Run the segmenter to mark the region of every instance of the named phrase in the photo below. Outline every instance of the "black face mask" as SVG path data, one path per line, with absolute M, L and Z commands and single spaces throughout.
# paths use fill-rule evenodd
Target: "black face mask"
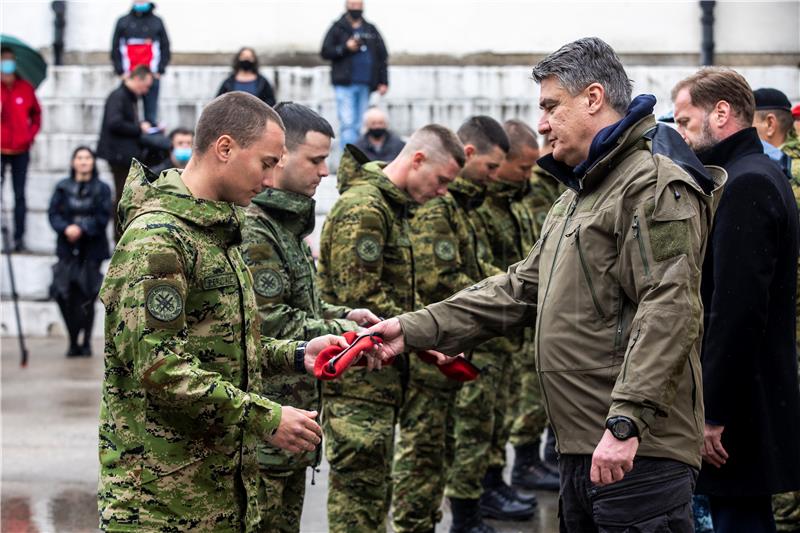
M 385 136 L 387 132 L 386 128 L 372 128 L 367 131 L 367 136 L 376 140 L 381 138 Z
M 361 19 L 363 15 L 363 10 L 358 10 L 352 9 L 354 10 L 348 10 L 347 12 L 351 19 L 355 21 L 357 21 Z
M 247 60 L 238 60 L 237 63 L 237 70 L 248 71 L 255 71 L 255 64 L 253 61 Z

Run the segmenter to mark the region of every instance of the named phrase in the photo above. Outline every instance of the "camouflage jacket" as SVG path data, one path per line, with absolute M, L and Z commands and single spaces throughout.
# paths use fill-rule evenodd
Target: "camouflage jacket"
M 784 153 L 788 155 L 791 160 L 792 186 L 799 204 L 800 204 L 800 196 L 798 196 L 798 190 L 800 187 L 800 139 L 796 136 L 790 136 L 780 148 Z
M 255 296 L 261 319 L 261 331 L 265 336 L 298 340 L 306 340 L 325 334 L 337 334 L 358 328 L 356 324 L 342 318 L 351 309 L 330 305 L 321 300 L 315 280 L 316 269 L 310 249 L 303 239 L 313 230 L 315 219 L 314 200 L 302 195 L 276 189 L 268 189 L 256 197 L 247 209 L 243 235 L 242 253 L 254 279 Z M 291 372 L 264 376 L 263 395 L 279 403 L 304 409 L 320 411 L 320 399 L 313 376 Z M 297 469 L 313 465 L 318 457 L 318 453 L 292 454 L 268 445 L 259 448 L 259 464 L 272 473 L 284 471 L 289 473 Z
M 259 521 L 257 445 L 274 433 L 281 419 L 281 406 L 260 395 L 262 366 L 278 372 L 291 369 L 296 342 L 262 339 L 251 277 L 238 250 L 243 211 L 227 203 L 194 199 L 176 170 L 166 171 L 158 178 L 134 159 L 119 207 L 119 218 L 124 231 L 111 260 L 100 296 L 105 306 L 105 376 L 102 392 L 99 434 L 100 479 L 98 492 L 101 529 L 113 531 L 251 531 Z
M 566 188 L 547 172 L 536 165 L 532 171 L 532 175 L 528 185 L 525 190 L 522 200 L 525 204 L 532 221 L 533 227 L 533 238 L 537 240 L 541 237 L 541 231 L 547 214 L 552 206 L 559 198 Z M 524 255 L 527 255 L 528 250 L 524 250 Z
M 416 294 L 414 260 L 410 237 L 409 219 L 417 205 L 407 194 L 396 187 L 381 170 L 386 163 L 372 162 L 360 165 L 349 150 L 344 153 L 337 176 L 340 196 L 326 219 L 321 236 L 319 270 L 318 274 L 323 300 L 355 308 L 368 308 L 378 315 L 388 318 L 418 308 L 419 300 Z M 343 379 L 323 384 L 326 393 L 348 396 L 397 406 L 401 398 L 398 363 L 377 373 L 352 368 Z
M 523 201 L 528 183 L 511 183 L 499 182 L 490 182 L 487 188 L 487 197 L 485 203 L 477 210 L 485 225 L 489 239 L 492 244 L 492 254 L 495 266 L 504 271 L 511 265 L 522 260 L 535 243 L 533 218 L 528 208 L 528 203 Z

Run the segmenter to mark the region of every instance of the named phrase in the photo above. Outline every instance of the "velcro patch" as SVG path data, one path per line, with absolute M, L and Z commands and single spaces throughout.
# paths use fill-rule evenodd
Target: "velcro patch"
M 433 250 L 436 257 L 443 262 L 452 262 L 456 257 L 456 246 L 453 240 L 449 238 L 440 238 L 434 241 Z
M 356 246 L 356 254 L 364 263 L 376 263 L 382 256 L 382 246 L 377 236 L 371 233 L 362 233 L 357 237 Z
M 381 217 L 371 212 L 361 214 L 360 219 L 360 228 L 368 230 L 374 230 L 383 231 L 383 221 Z
M 147 313 L 147 325 L 154 328 L 181 329 L 185 322 L 185 302 L 178 283 L 167 280 L 146 280 L 145 285 L 145 306 Z
M 657 263 L 680 255 L 689 254 L 691 245 L 690 242 L 688 220 L 676 220 L 678 221 L 660 222 L 651 222 L 649 228 L 650 243 L 654 259 Z
M 204 290 L 210 290 L 234 285 L 238 282 L 235 273 L 222 273 L 224 274 L 211 275 L 203 278 L 202 284 Z
M 271 245 L 259 244 L 247 246 L 246 252 L 249 257 L 251 261 L 256 262 L 268 260 L 273 256 L 273 251 Z
M 156 253 L 148 256 L 148 262 L 149 272 L 154 275 L 161 275 L 178 273 L 181 271 L 179 259 L 175 253 Z
M 254 284 L 254 289 L 257 294 L 265 298 L 272 299 L 282 295 L 284 291 L 284 282 L 281 273 L 272 268 L 263 268 L 253 272 Z

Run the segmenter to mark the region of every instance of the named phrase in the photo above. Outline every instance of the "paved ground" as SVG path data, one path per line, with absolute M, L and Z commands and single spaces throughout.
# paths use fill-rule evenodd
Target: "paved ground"
M 62 339 L 39 339 L 27 341 L 31 359 L 27 368 L 20 368 L 18 340 L 14 338 L 3 338 L 0 345 L 2 384 L 0 439 L 2 443 L 2 478 L 0 487 L 2 515 L 0 531 L 12 533 L 36 533 L 96 531 L 97 518 L 95 492 L 98 472 L 97 451 L 97 419 L 102 371 L 101 343 L 95 343 L 95 357 L 72 359 L 64 358 L 65 344 Z M 327 489 L 327 465 L 323 464 L 321 472 L 316 475 L 316 485 L 308 487 L 302 526 L 302 532 L 319 533 L 327 531 L 325 508 Z M 557 531 L 556 496 L 552 493 L 539 493 L 539 510 L 533 521 L 522 523 L 492 523 L 501 532 L 551 533 Z M 445 518 L 436 531 L 448 531 L 450 519 L 445 505 Z

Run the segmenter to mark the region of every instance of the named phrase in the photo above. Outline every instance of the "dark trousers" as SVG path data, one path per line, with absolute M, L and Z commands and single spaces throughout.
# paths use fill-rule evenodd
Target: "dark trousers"
M 94 319 L 94 302 L 96 297 L 87 298 L 80 289 L 72 286 L 67 295 L 57 295 L 56 300 L 64 320 L 70 340 L 70 349 L 74 350 L 80 347 L 89 349 Z M 79 341 L 79 336 L 83 333 L 83 338 Z
M 25 230 L 26 207 L 25 188 L 28 165 L 30 159 L 29 152 L 11 155 L 5 154 L 0 155 L 0 183 L 4 183 L 6 174 L 6 167 L 11 166 L 12 183 L 14 194 L 14 231 L 13 235 L 15 243 L 21 243 Z
M 126 180 L 130 170 L 130 165 L 123 166 L 109 165 L 114 179 L 115 191 L 115 200 L 112 207 L 111 220 L 114 221 L 115 241 L 118 241 L 121 235 L 121 229 L 119 226 L 116 215 L 118 206 L 120 201 Z
M 710 509 L 715 533 L 736 533 L 740 532 L 755 533 L 774 533 L 776 529 L 773 514 L 771 496 L 752 496 L 735 498 L 709 497 Z
M 621 481 L 602 487 L 593 485 L 590 479 L 591 455 L 560 455 L 559 462 L 561 485 L 559 503 L 559 520 L 561 533 L 662 533 L 693 533 L 692 496 L 698 472 L 694 468 L 675 460 L 638 457 L 634 460 L 634 467 Z
M 159 82 L 160 80 L 154 78 L 152 85 L 147 93 L 143 97 L 144 119 L 152 125 L 157 126 L 158 112 Z

